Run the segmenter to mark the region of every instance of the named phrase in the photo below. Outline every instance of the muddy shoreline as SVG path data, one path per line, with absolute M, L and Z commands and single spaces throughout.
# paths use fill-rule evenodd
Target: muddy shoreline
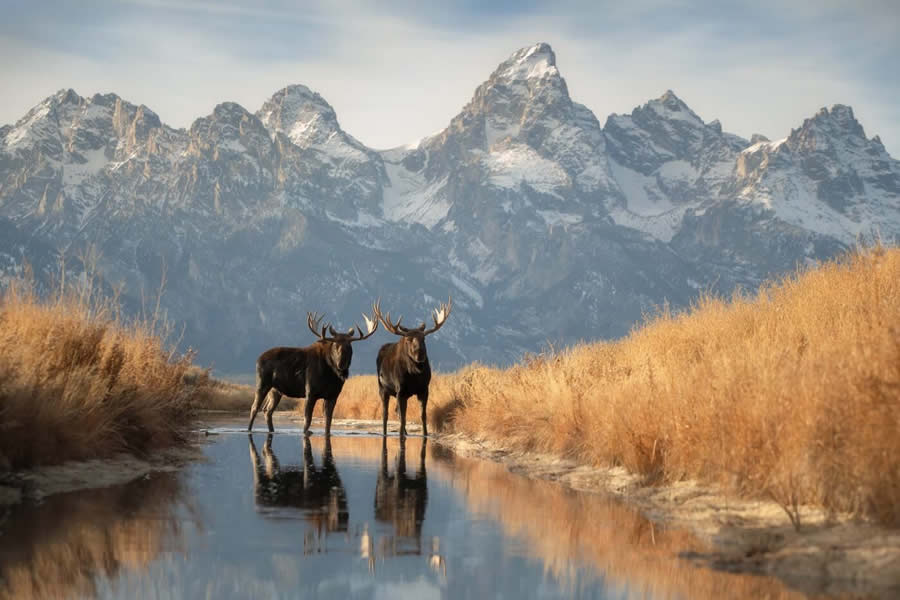
M 48 496 L 87 489 L 103 488 L 126 483 L 155 472 L 177 471 L 190 462 L 203 459 L 198 443 L 192 443 L 183 447 L 173 448 L 155 452 L 152 456 L 142 458 L 123 453 L 111 458 L 82 461 L 74 461 L 4 474 L 0 474 L 0 506 L 16 504 L 25 500 L 39 501 Z
M 669 527 L 687 530 L 708 546 L 708 550 L 681 556 L 685 559 L 718 570 L 773 576 L 808 594 L 884 598 L 900 597 L 900 530 L 891 530 L 845 516 L 828 516 L 821 510 L 809 507 L 800 508 L 801 526 L 797 530 L 782 507 L 772 501 L 736 499 L 694 482 L 680 482 L 673 485 L 647 486 L 641 477 L 619 468 L 596 468 L 552 456 L 509 451 L 494 441 L 472 439 L 459 434 L 431 435 L 432 441 L 446 446 L 459 455 L 501 463 L 512 472 L 528 477 L 555 481 L 574 490 L 604 494 L 639 510 L 648 518 Z M 122 484 L 156 471 L 176 471 L 189 462 L 203 458 L 200 445 L 206 434 L 201 426 L 195 445 L 164 451 L 144 460 L 123 454 L 112 459 L 70 463 L 0 476 L 0 506 L 70 491 Z M 335 419 L 335 427 L 367 434 L 381 434 L 381 421 Z M 276 426 L 298 427 L 300 419 L 296 414 L 276 414 Z M 411 435 L 421 435 L 420 425 L 407 426 Z M 398 424 L 389 422 L 389 433 L 397 434 Z M 210 414 L 210 420 L 220 422 L 227 416 Z M 232 419 L 238 428 L 243 419 Z

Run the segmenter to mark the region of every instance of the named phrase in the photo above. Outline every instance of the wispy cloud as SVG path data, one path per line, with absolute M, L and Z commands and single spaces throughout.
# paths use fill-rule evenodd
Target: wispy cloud
M 289 83 L 303 83 L 320 92 L 335 108 L 344 128 L 370 146 L 390 148 L 442 129 L 492 69 L 516 48 L 541 40 L 551 42 L 574 99 L 590 107 L 602 122 L 611 112 L 626 112 L 671 87 L 705 119 L 720 118 L 725 129 L 747 136 L 754 132 L 782 137 L 822 106 L 840 102 L 851 104 L 870 135 L 878 132 L 894 155 L 900 156 L 900 82 L 894 73 L 900 44 L 897 34 L 900 13 L 893 2 L 733 3 L 701 2 L 563 2 L 549 10 L 544 2 L 436 3 L 424 9 L 410 0 L 387 2 L 177 2 L 166 0 L 132 0 L 128 2 L 18 3 L 4 7 L 0 33 L 0 75 L 7 84 L 0 100 L 0 122 L 13 122 L 41 99 L 61 87 L 73 87 L 82 94 L 109 90 L 150 106 L 172 125 L 185 126 L 223 100 L 233 100 L 254 111 L 271 93 Z

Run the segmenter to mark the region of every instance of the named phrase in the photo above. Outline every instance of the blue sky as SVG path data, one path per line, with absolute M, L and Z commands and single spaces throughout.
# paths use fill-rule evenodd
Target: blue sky
M 224 100 L 237 101 L 254 112 L 273 92 L 290 83 L 302 83 L 319 92 L 334 106 L 343 128 L 367 144 L 380 149 L 404 144 L 444 128 L 498 63 L 520 47 L 544 40 L 552 45 L 573 99 L 591 108 L 602 123 L 611 112 L 624 113 L 671 88 L 705 120 L 720 119 L 726 130 L 748 137 L 757 131 L 777 140 L 825 105 L 850 104 L 869 136 L 879 134 L 893 156 L 900 159 L 900 2 L 876 0 L 845 1 L 665 2 L 660 0 L 620 2 L 583 1 L 417 2 L 410 0 L 286 2 L 142 0 L 120 1 L 0 1 L 0 82 L 0 123 L 13 123 L 35 104 L 58 89 L 71 87 L 83 95 L 110 91 L 154 109 L 169 125 L 186 126 Z

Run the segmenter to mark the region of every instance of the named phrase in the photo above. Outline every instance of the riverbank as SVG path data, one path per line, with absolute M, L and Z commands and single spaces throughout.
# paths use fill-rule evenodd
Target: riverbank
M 105 488 L 126 483 L 157 472 L 176 472 L 185 465 L 202 457 L 202 452 L 198 444 L 186 444 L 159 450 L 150 456 L 140 458 L 125 452 L 110 457 L 76 461 L 68 461 L 60 464 L 40 466 L 0 475 L 0 507 L 16 504 L 25 500 L 40 501 L 47 497 L 74 491 Z

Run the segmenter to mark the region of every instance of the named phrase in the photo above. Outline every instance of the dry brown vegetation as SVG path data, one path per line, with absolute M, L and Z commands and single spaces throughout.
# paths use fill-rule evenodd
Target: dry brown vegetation
M 870 517 L 886 525 L 900 524 L 900 250 L 875 247 L 765 285 L 755 294 L 736 294 L 730 301 L 706 296 L 682 315 L 663 310 L 621 341 L 581 345 L 533 358 L 506 370 L 473 365 L 455 374 L 439 375 L 432 383 L 428 413 L 433 430 L 453 431 L 503 444 L 507 449 L 551 453 L 593 465 L 620 465 L 657 483 L 696 479 L 744 496 L 775 499 L 795 518 L 797 506 L 807 503 L 833 511 Z M 338 403 L 338 417 L 381 418 L 375 379 L 369 376 L 350 379 Z M 411 401 L 409 419 L 418 419 L 418 403 Z
M 194 406 L 199 410 L 233 412 L 249 412 L 254 396 L 255 390 L 252 386 L 214 378 L 210 375 L 210 371 L 193 365 L 186 372 L 184 378 L 185 383 L 199 388 L 198 393 L 194 399 Z M 298 404 L 297 399 L 284 396 L 279 405 L 277 411 L 297 409 Z
M 100 458 L 124 451 L 139 454 L 184 440 L 192 423 L 194 397 L 202 391 L 202 385 L 186 385 L 183 377 L 191 362 L 191 355 L 177 356 L 165 347 L 166 325 L 158 319 L 150 318 L 129 322 L 120 317 L 115 299 L 98 297 L 90 283 L 78 286 L 60 284 L 52 298 L 40 298 L 29 276 L 10 284 L 0 299 L 0 470 L 56 463 L 71 459 Z

